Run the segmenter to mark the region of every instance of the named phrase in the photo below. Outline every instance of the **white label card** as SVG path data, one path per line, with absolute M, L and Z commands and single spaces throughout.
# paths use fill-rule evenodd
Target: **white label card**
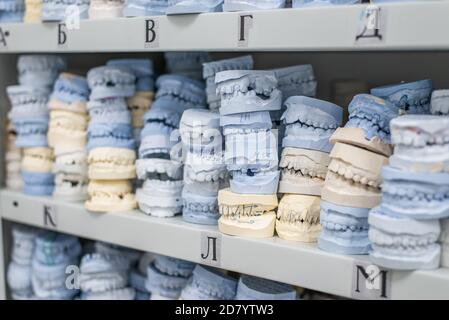
M 43 223 L 44 227 L 57 229 L 58 225 L 58 218 L 57 209 L 55 206 L 51 205 L 45 205 L 44 203 L 43 210 Z
M 391 276 L 392 270 L 384 269 L 378 266 L 365 261 L 355 261 L 353 265 L 352 276 L 352 280 L 351 297 L 355 299 L 368 300 L 387 300 L 391 299 Z
M 221 253 L 222 237 L 220 233 L 216 232 L 201 232 L 200 258 L 200 262 L 206 264 L 211 265 L 217 267 L 221 266 Z
M 152 18 L 150 19 L 145 19 L 144 22 L 144 47 L 147 48 L 158 48 L 159 46 L 159 22 L 157 18 Z
M 10 36 L 10 31 L 5 29 L 1 27 L 0 28 L 0 48 L 7 48 L 8 44 L 8 40 Z
M 251 13 L 242 13 L 238 15 L 238 22 L 237 35 L 238 39 L 237 43 L 238 47 L 248 47 L 249 38 L 250 30 L 253 26 L 254 15 Z
M 368 5 L 366 9 L 362 11 L 359 18 L 357 30 L 355 38 L 355 44 L 370 44 L 381 43 L 385 41 L 385 31 L 386 13 L 385 9 L 375 5 Z

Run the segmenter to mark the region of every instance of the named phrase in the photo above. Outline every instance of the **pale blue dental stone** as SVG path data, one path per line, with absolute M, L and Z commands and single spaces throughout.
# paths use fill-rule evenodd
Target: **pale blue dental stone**
M 297 300 L 297 294 L 293 286 L 286 284 L 278 282 L 246 275 L 242 275 L 239 280 L 235 300 Z

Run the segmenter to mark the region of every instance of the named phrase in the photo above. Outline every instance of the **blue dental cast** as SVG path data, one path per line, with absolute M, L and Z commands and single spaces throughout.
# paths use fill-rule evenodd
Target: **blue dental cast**
M 371 261 L 377 265 L 391 269 L 407 270 L 422 269 L 434 269 L 439 268 L 441 248 L 437 241 L 441 231 L 439 220 L 417 220 L 406 217 L 392 216 L 383 210 L 383 205 L 371 210 L 369 214 L 369 238 L 372 244 L 373 250 L 370 254 Z
M 293 0 L 292 2 L 292 6 L 293 8 L 314 7 L 331 6 L 346 5 L 350 5 L 357 4 L 361 2 L 361 0 Z
M 197 265 L 193 271 L 192 277 L 182 291 L 180 299 L 185 300 L 233 300 L 235 296 L 237 287 L 237 280 L 216 269 L 209 267 Z
M 225 0 L 223 10 L 226 11 L 232 11 L 265 10 L 283 8 L 287 5 L 285 0 Z
M 90 119 L 89 124 L 121 124 L 126 125 L 130 127 L 131 119 L 131 113 L 128 109 L 126 102 L 123 98 L 107 98 L 109 99 L 94 100 L 90 100 L 87 104 L 87 110 L 88 110 Z
M 239 280 L 235 300 L 297 300 L 297 294 L 294 288 L 290 285 L 278 282 L 255 277 L 247 275 L 242 275 Z
M 278 89 L 281 90 L 284 103 L 290 96 L 303 96 L 314 97 L 316 94 L 317 86 L 317 82 L 314 73 L 312 65 L 308 64 L 306 65 L 300 65 L 287 67 L 283 68 L 273 69 L 274 72 L 278 81 Z
M 342 120 L 343 112 L 342 108 L 332 103 L 304 96 L 292 96 L 284 103 L 287 107 L 286 112 L 282 115 L 282 119 L 286 127 L 286 135 L 284 136 L 282 146 L 287 147 L 300 148 L 325 152 L 330 153 L 332 146 L 329 139 L 337 127 L 341 124 Z
M 168 5 L 168 0 L 127 0 L 124 7 L 123 11 L 123 15 L 127 17 L 146 16 L 152 16 L 165 15 Z
M 76 102 L 87 102 L 89 94 L 89 89 L 87 81 L 85 77 L 65 73 L 61 73 L 55 83 L 53 89 L 50 99 L 53 99 L 69 104 Z
M 3 23 L 11 23 L 22 22 L 24 17 L 25 5 L 24 0 L 3 0 L 1 1 L 0 2 L 0 22 Z
M 17 65 L 19 84 L 36 87 L 47 87 L 51 89 L 60 72 L 66 68 L 66 61 L 63 57 L 52 55 L 23 55 L 19 57 Z
M 449 90 L 445 89 L 443 90 L 435 90 L 432 92 L 431 101 L 430 112 L 435 115 L 444 115 L 448 116 L 449 114 Z
M 90 3 L 90 0 L 68 0 L 63 2 L 54 0 L 42 0 L 41 17 L 41 21 L 65 21 L 71 14 L 75 14 L 80 19 L 88 19 L 88 11 Z M 78 8 L 74 11 L 74 7 Z
M 151 293 L 146 289 L 145 285 L 146 279 L 146 275 L 141 274 L 137 269 L 132 269 L 129 274 L 129 284 L 135 291 L 135 300 L 149 300 Z
M 195 107 L 204 107 L 206 104 L 206 98 L 204 90 L 204 85 L 201 81 L 194 80 L 184 76 L 176 74 L 177 75 L 163 75 L 158 78 L 156 84 L 158 90 L 156 96 L 156 101 L 163 97 L 169 97 L 180 103 L 184 108 L 181 112 L 188 108 Z
M 24 182 L 23 193 L 28 195 L 37 196 L 43 196 L 48 195 L 46 196 L 52 195 L 54 188 L 54 174 L 50 173 L 46 173 L 28 172 L 22 170 L 22 177 Z
M 130 69 L 134 74 L 136 78 L 136 92 L 145 91 L 154 91 L 154 81 L 153 77 L 154 75 L 153 64 L 152 60 L 148 59 L 114 59 L 108 61 L 106 65 L 109 66 L 121 66 Z
M 218 182 L 191 182 L 187 183 L 185 179 L 185 184 L 182 192 L 183 208 L 182 216 L 185 221 L 196 224 L 211 225 L 216 225 L 219 218 L 219 214 L 217 198 L 218 192 Z
M 39 235 L 36 240 L 35 259 L 41 263 L 48 265 L 52 265 L 62 263 L 67 263 L 77 259 L 81 252 L 81 245 L 78 238 L 73 236 L 52 232 L 46 232 Z
M 101 66 L 89 70 L 87 77 L 88 83 L 91 90 L 90 99 L 91 100 L 110 98 L 130 97 L 134 95 L 135 89 L 136 78 L 131 70 L 122 66 Z
M 161 272 L 168 275 L 175 276 L 180 276 L 186 278 L 190 277 L 195 267 L 195 264 L 191 262 L 167 256 L 161 255 L 154 255 L 154 266 Z
M 428 79 L 419 81 L 384 86 L 371 89 L 371 94 L 389 101 L 395 105 L 399 109 L 403 112 L 409 114 L 428 114 L 430 111 L 430 101 L 433 88 L 433 81 Z
M 342 206 L 321 200 L 321 205 L 320 222 L 322 226 L 322 231 L 318 238 L 318 247 L 323 250 L 340 254 L 355 255 L 361 255 L 369 253 L 370 249 L 370 243 L 368 237 L 368 216 L 370 209 L 362 208 L 357 208 Z
M 133 136 L 133 131 L 130 125 L 117 123 L 108 124 L 98 123 L 89 124 L 88 131 L 88 142 L 87 149 L 90 150 L 97 148 L 103 147 L 120 148 L 135 150 L 136 146 Z
M 31 122 L 38 120 L 48 121 L 49 113 L 47 105 L 48 99 L 50 92 L 46 87 L 36 87 L 20 85 L 7 86 L 7 92 L 12 108 L 8 116 L 12 122 Z
M 202 63 L 210 61 L 209 53 L 205 52 L 165 52 L 164 55 L 166 63 L 167 72 L 171 74 L 177 74 L 197 80 L 202 80 Z
M 168 0 L 168 7 L 166 13 L 167 15 L 186 14 L 204 13 L 211 12 L 218 12 L 223 11 L 223 0 Z

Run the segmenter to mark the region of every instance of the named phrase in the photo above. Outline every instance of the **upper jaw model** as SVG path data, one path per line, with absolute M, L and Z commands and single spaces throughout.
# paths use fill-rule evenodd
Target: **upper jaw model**
M 275 210 L 278 204 L 277 194 L 266 195 L 256 194 L 240 194 L 234 193 L 229 189 L 221 189 L 218 194 L 218 203 L 221 216 L 219 220 L 219 229 L 222 233 L 230 235 L 251 237 L 254 238 L 265 238 L 274 236 L 275 221 L 276 217 Z
M 69 14 L 71 7 L 76 6 L 78 10 L 76 12 L 79 16 L 80 19 L 88 19 L 88 11 L 90 0 L 70 0 L 63 2 L 58 1 L 54 0 L 42 0 L 41 15 L 42 21 L 64 21 Z
M 395 146 L 395 151 L 390 160 L 391 166 L 401 169 L 417 172 L 435 172 L 433 173 L 444 172 L 449 173 L 449 118 L 444 116 L 418 115 L 407 115 L 391 120 L 391 129 L 392 141 Z
M 134 196 L 132 193 L 132 186 L 130 180 L 103 180 L 99 182 L 91 180 L 88 186 L 88 192 L 91 200 L 86 201 L 85 206 L 87 210 L 95 212 L 116 212 L 133 210 L 136 206 L 136 201 Z
M 136 78 L 132 72 L 132 71 L 127 68 L 120 66 L 100 66 L 102 67 L 97 67 L 90 70 L 87 75 L 88 84 L 91 89 L 90 100 L 104 99 L 113 97 L 117 98 L 122 97 L 129 97 L 134 95 Z
M 435 90 L 432 92 L 430 110 L 431 113 L 437 115 L 449 115 L 449 90 L 445 89 L 447 90 Z
M 349 110 L 350 114 L 349 119 L 344 128 L 339 128 L 332 136 L 330 140 L 332 143 L 341 142 L 351 144 L 386 156 L 390 156 L 392 151 L 390 137 L 390 121 L 399 115 L 396 108 L 391 102 L 366 94 L 359 94 L 354 97 L 349 106 Z
M 236 11 L 259 10 L 266 10 L 273 9 L 284 8 L 286 4 L 286 0 L 225 0 L 223 8 L 224 11 Z
M 245 56 L 204 63 L 203 66 L 203 77 L 206 82 L 206 86 L 207 100 L 209 107 L 209 109 L 218 111 L 221 105 L 220 98 L 217 94 L 216 90 L 215 79 L 215 75 L 220 72 L 228 70 L 249 70 L 253 69 L 254 62 L 252 56 L 249 55 Z
M 154 82 L 153 78 L 154 74 L 153 68 L 153 64 L 152 60 L 148 59 L 114 59 L 107 62 L 107 66 L 120 66 L 131 69 L 134 74 L 136 78 L 136 93 L 143 92 L 154 92 Z
M 89 19 L 106 19 L 111 18 L 122 17 L 123 15 L 124 0 L 91 0 L 88 12 L 89 14 Z
M 77 75 L 66 73 L 61 73 L 54 86 L 53 92 L 52 92 L 48 106 L 50 110 L 64 110 L 84 114 L 86 111 L 86 104 L 89 93 L 89 87 L 85 78 Z
M 184 14 L 202 13 L 209 12 L 217 12 L 222 11 L 223 0 L 168 0 L 168 7 L 166 13 L 167 15 Z
M 402 217 L 386 215 L 381 206 L 370 211 L 369 216 L 369 238 L 372 244 L 373 250 L 370 254 L 371 261 L 377 265 L 392 269 L 406 270 L 423 269 L 435 269 L 439 267 L 441 247 L 437 242 L 441 230 L 440 225 L 438 220 L 418 220 Z
M 273 70 L 278 80 L 278 89 L 281 90 L 284 101 L 293 96 L 304 96 L 313 97 L 316 95 L 317 85 L 312 65 L 299 65 L 276 69 Z
M 391 102 L 399 109 L 403 112 L 409 114 L 428 114 L 430 110 L 430 105 L 431 93 L 433 89 L 433 85 L 432 80 L 423 80 L 419 81 L 407 83 L 402 83 L 394 85 L 389 85 L 372 89 L 370 94 L 385 99 Z
M 129 124 L 111 123 L 91 123 L 88 128 L 88 142 L 87 146 L 88 150 L 92 150 L 96 148 L 107 147 L 118 149 L 126 149 L 135 150 L 135 142 L 132 128 Z
M 220 115 L 226 115 L 249 112 L 264 111 L 273 111 L 281 109 L 282 99 L 282 92 L 277 88 L 278 82 L 274 72 L 268 71 L 236 70 L 218 72 L 215 78 L 215 82 L 217 86 L 217 93 L 221 98 Z
M 280 238 L 292 241 L 311 242 L 315 242 L 321 229 L 321 226 L 319 222 L 320 214 L 320 198 L 316 196 L 300 195 L 288 194 L 283 197 L 279 204 L 277 214 L 276 231 Z
M 66 60 L 59 56 L 47 55 L 21 55 L 18 60 L 18 64 L 17 64 L 19 75 L 19 83 L 22 85 L 36 86 L 49 87 L 53 85 L 61 70 L 66 69 Z
M 290 285 L 278 282 L 246 275 L 242 275 L 240 279 L 238 284 L 237 293 L 235 299 L 238 300 L 297 300 L 297 294 L 294 288 Z
M 148 16 L 165 15 L 168 5 L 168 0 L 129 0 L 125 2 L 125 6 L 123 10 L 123 15 L 127 17 L 142 16 Z

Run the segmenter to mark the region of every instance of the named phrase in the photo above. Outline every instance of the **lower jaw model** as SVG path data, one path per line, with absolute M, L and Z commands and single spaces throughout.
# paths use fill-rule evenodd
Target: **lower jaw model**
M 396 217 L 384 213 L 382 205 L 370 211 L 369 218 L 369 238 L 372 244 L 373 250 L 370 254 L 371 261 L 377 265 L 392 269 L 406 270 L 423 269 L 435 269 L 439 267 L 440 261 L 440 246 L 437 242 L 441 230 L 440 225 L 438 220 L 418 220 L 407 218 Z
M 113 179 L 117 180 L 122 179 L 132 179 L 136 177 L 134 161 L 135 163 L 136 155 L 134 150 L 123 148 L 95 148 L 90 151 L 88 157 L 89 168 L 88 173 L 90 179 L 99 180 L 108 180 Z
M 191 181 L 185 179 L 182 194 L 183 207 L 182 210 L 183 219 L 188 222 L 192 223 L 210 225 L 216 225 L 219 217 L 219 212 L 218 207 L 217 196 L 219 188 L 219 182 L 201 182 Z
M 172 217 L 182 212 L 182 193 L 183 181 L 181 180 L 167 181 L 147 179 L 144 183 L 141 189 L 137 189 L 136 196 L 140 210 L 147 214 L 158 217 Z
M 88 192 L 90 199 L 84 203 L 87 210 L 95 212 L 110 212 L 129 211 L 136 208 L 136 201 L 132 191 L 132 186 L 130 181 L 126 180 L 91 180 L 88 186 Z
M 276 217 L 275 210 L 278 204 L 277 194 L 266 195 L 246 194 L 240 194 L 234 193 L 228 189 L 223 189 L 219 191 L 218 198 L 219 210 L 221 216 L 219 220 L 219 229 L 222 233 L 230 235 L 251 237 L 256 238 L 261 238 L 272 237 L 274 234 L 275 223 Z

